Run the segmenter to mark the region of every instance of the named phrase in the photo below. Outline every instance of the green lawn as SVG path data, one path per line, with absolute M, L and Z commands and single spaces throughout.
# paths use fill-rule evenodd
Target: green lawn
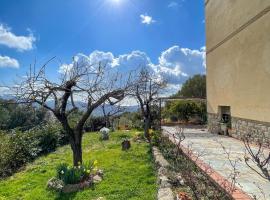
M 47 190 L 46 187 L 47 180 L 55 175 L 55 169 L 58 164 L 63 162 L 72 163 L 72 154 L 69 146 L 65 146 L 60 148 L 55 152 L 39 158 L 32 163 L 27 165 L 23 171 L 17 173 L 5 180 L 0 180 L 0 200 L 11 199 L 39 200 L 56 199 L 67 199 L 94 200 L 102 196 L 107 200 L 113 199 L 118 200 L 136 199 L 139 200 L 151 200 L 156 198 L 156 178 L 151 155 L 149 151 L 149 145 L 145 143 L 138 143 L 132 142 L 132 148 L 126 152 L 121 151 L 121 141 L 124 136 L 132 137 L 136 131 L 129 132 L 117 132 L 111 133 L 111 137 L 109 141 L 101 142 L 97 133 L 88 133 L 84 135 L 83 142 L 83 151 L 84 161 L 98 159 L 98 167 L 104 170 L 104 180 L 98 184 L 96 184 L 94 188 L 67 195 L 61 194 Z

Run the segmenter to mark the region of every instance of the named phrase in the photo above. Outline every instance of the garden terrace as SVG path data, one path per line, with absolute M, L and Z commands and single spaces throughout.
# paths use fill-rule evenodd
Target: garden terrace
M 72 164 L 72 157 L 71 150 L 69 145 L 59 148 L 55 152 L 39 158 L 32 163 L 27 165 L 24 169 L 10 177 L 0 181 L 0 199 L 8 200 L 17 199 L 31 200 L 36 199 L 42 200 L 51 199 L 97 199 L 101 197 L 105 199 L 126 200 L 126 199 L 149 200 L 156 198 L 156 179 L 155 172 L 150 151 L 149 144 L 142 142 L 132 142 L 132 147 L 127 151 L 121 151 L 121 143 L 124 138 L 131 138 L 138 132 L 134 131 L 121 131 L 111 133 L 110 140 L 100 142 L 98 133 L 86 133 L 83 137 L 83 150 L 84 160 L 97 160 L 99 169 L 104 170 L 104 180 L 94 186 L 94 188 L 86 189 L 77 193 L 63 194 L 51 191 L 46 188 L 46 184 L 49 179 L 56 175 L 56 167 L 61 163 L 67 163 Z

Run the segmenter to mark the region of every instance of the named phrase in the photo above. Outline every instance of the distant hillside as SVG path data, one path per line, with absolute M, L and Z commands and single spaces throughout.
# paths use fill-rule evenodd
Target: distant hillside
M 139 107 L 136 105 L 134 106 L 122 106 L 123 110 L 123 112 L 134 112 L 138 111 Z M 86 108 L 87 104 L 84 102 L 78 101 L 74 103 L 78 106 L 80 110 L 84 110 Z M 99 108 L 95 109 L 92 115 L 95 116 L 102 116 L 103 114 L 102 108 L 101 107 L 97 107 Z M 0 93 L 0 98 L 6 100 L 14 99 L 14 96 L 10 95 L 1 95 Z M 113 109 L 116 109 L 116 106 L 114 106 L 107 104 L 105 107 L 106 112 L 107 112 Z M 47 104 L 48 105 L 51 107 L 55 106 L 54 105 L 54 101 L 48 101 Z M 71 108 L 71 104 L 69 102 L 68 107 L 69 108 Z

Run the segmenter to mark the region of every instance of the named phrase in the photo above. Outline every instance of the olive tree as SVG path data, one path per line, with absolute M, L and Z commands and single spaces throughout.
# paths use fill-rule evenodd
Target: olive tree
M 73 154 L 73 164 L 76 166 L 83 161 L 82 152 L 82 144 L 83 128 L 85 123 L 95 109 L 106 102 L 112 105 L 118 103 L 125 97 L 125 93 L 131 85 L 130 78 L 128 77 L 124 77 L 114 69 L 101 63 L 92 64 L 85 58 L 81 58 L 75 57 L 70 65 L 66 66 L 60 76 L 58 81 L 50 80 L 45 71 L 48 62 L 37 71 L 34 67 L 30 67 L 30 70 L 25 79 L 16 87 L 17 96 L 19 102 L 25 102 L 37 104 L 49 110 L 61 124 L 65 132 L 68 136 Z M 70 122 L 69 117 L 72 113 L 77 112 L 80 107 L 81 114 L 75 124 Z

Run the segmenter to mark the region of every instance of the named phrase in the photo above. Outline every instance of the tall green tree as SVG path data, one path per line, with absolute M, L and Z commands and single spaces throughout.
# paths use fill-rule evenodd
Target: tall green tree
M 197 74 L 187 80 L 183 85 L 181 89 L 175 96 L 177 96 L 189 98 L 206 98 L 206 76 L 204 75 Z

